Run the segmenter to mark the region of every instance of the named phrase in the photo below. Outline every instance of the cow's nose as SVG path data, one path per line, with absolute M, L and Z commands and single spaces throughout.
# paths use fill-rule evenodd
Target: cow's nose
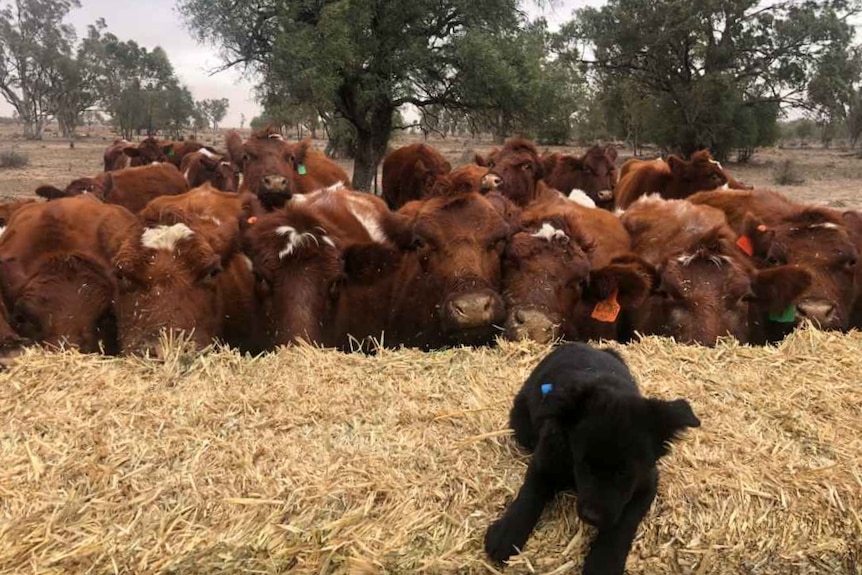
M 267 189 L 272 190 L 277 190 L 282 189 L 286 187 L 287 181 L 283 176 L 277 175 L 269 175 L 262 178 L 262 186 Z
M 494 322 L 496 309 L 494 294 L 481 293 L 475 293 L 463 294 L 452 299 L 448 305 L 448 314 L 452 322 L 460 328 L 467 328 L 488 325 Z
M 830 327 L 835 320 L 835 313 L 836 307 L 834 303 L 827 300 L 817 299 L 808 299 L 800 301 L 797 305 L 797 312 L 803 317 L 823 327 Z
M 613 190 L 602 190 L 597 193 L 597 198 L 598 196 L 599 201 L 605 202 L 613 200 Z
M 489 192 L 497 189 L 497 187 L 502 183 L 502 178 L 498 175 L 489 173 L 485 175 L 482 179 L 481 184 L 481 192 Z
M 532 309 L 518 309 L 510 313 L 506 328 L 506 336 L 513 340 L 533 340 L 543 344 L 549 343 L 558 337 L 559 323 L 555 321 L 547 314 L 541 311 Z

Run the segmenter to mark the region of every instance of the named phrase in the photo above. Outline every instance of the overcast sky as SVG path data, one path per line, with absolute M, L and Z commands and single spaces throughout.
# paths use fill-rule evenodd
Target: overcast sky
M 230 108 L 222 125 L 226 127 L 238 127 L 242 113 L 249 120 L 261 110 L 254 100 L 253 82 L 232 71 L 222 72 L 212 76 L 207 72 L 218 66 L 220 61 L 213 47 L 199 45 L 190 35 L 175 8 L 176 0 L 81 0 L 82 8 L 72 10 L 68 20 L 75 26 L 80 38 L 86 34 L 86 27 L 101 17 L 105 19 L 109 31 L 122 40 L 132 40 L 150 49 L 160 45 L 165 49 L 180 80 L 188 86 L 196 100 L 227 97 L 230 101 Z M 553 24 L 567 20 L 575 8 L 587 5 L 601 5 L 604 0 L 552 0 L 545 9 L 529 8 L 531 15 L 543 15 Z M 11 116 L 11 109 L 5 101 L 0 100 L 0 115 Z

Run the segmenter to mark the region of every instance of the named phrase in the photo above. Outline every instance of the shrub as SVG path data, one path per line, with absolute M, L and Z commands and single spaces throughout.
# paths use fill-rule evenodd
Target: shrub
M 26 153 L 15 150 L 6 150 L 4 151 L 0 151 L 0 168 L 20 168 L 29 164 L 29 157 Z
M 804 183 L 805 180 L 795 163 L 789 159 L 785 159 L 778 163 L 773 170 L 773 182 L 778 185 L 798 185 Z

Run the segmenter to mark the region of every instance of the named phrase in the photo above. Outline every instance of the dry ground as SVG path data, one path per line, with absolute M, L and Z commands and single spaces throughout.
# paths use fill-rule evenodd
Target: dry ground
M 513 395 L 547 348 L 531 344 L 502 343 L 498 348 L 439 352 L 386 351 L 372 357 L 297 347 L 253 359 L 223 351 L 194 356 L 177 348 L 165 363 L 31 350 L 10 370 L 0 373 L 0 574 L 45 573 L 149 573 L 172 574 L 249 573 L 450 574 L 499 572 L 487 562 L 481 544 L 486 529 L 517 492 L 528 460 L 515 446 L 505 427 Z M 860 575 L 862 557 L 862 334 L 835 335 L 804 329 L 778 347 L 750 348 L 727 341 L 710 350 L 653 338 L 621 348 L 646 393 L 664 398 L 687 397 L 704 426 L 687 434 L 663 463 L 660 495 L 640 530 L 627 569 L 638 575 L 819 574 Z M 771 186 L 771 165 L 787 155 L 799 164 L 808 184 L 777 189 L 801 200 L 862 208 L 856 192 L 862 182 L 862 162 L 833 151 L 761 151 L 750 166 L 729 166 L 744 182 Z M 40 183 L 64 184 L 76 176 L 98 172 L 109 135 L 79 141 L 73 150 L 60 140 L 26 144 L 6 136 L 0 150 L 14 145 L 31 154 L 27 169 L 0 171 L 0 196 L 28 195 Z M 577 520 L 572 496 L 561 496 L 545 514 L 523 554 L 504 573 L 577 574 L 591 531 Z M 491 144 L 448 140 L 436 143 L 456 165 Z
M 749 164 L 743 165 L 730 163 L 726 167 L 739 179 L 749 184 L 777 190 L 799 201 L 824 204 L 836 207 L 862 208 L 862 159 L 840 150 L 806 149 L 774 149 L 760 150 Z M 0 169 L 0 200 L 11 197 L 32 195 L 38 185 L 47 184 L 63 187 L 76 177 L 95 174 L 102 169 L 102 153 L 115 136 L 102 129 L 93 129 L 88 136 L 76 142 L 74 149 L 70 149 L 67 141 L 51 136 L 40 142 L 26 142 L 17 135 L 17 129 L 9 126 L 0 126 L 0 150 L 15 149 L 28 153 L 30 165 L 20 169 Z M 475 151 L 488 152 L 494 145 L 488 141 L 475 141 L 463 138 L 431 138 L 428 142 L 437 147 L 454 166 L 471 161 Z M 773 173 L 777 164 L 786 159 L 792 160 L 806 181 L 799 186 L 781 186 L 773 184 Z M 203 134 L 200 139 L 206 143 L 220 148 L 224 148 L 224 132 L 217 134 Z M 394 147 L 419 140 L 419 136 L 404 136 L 393 142 Z M 547 147 L 542 150 L 582 152 L 580 147 Z M 352 174 L 352 162 L 339 161 L 348 172 Z M 630 150 L 621 150 L 621 158 L 630 157 Z M 322 150 L 326 143 L 318 140 L 314 146 Z

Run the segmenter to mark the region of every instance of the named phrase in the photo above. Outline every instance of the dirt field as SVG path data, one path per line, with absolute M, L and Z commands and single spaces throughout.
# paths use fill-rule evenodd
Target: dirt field
M 838 208 L 862 208 L 862 159 L 838 150 L 808 149 L 773 149 L 760 150 L 748 165 L 730 163 L 725 165 L 735 177 L 751 185 L 775 189 L 798 201 L 824 204 Z M 41 142 L 26 142 L 18 136 L 19 129 L 8 126 L 0 126 L 0 151 L 14 149 L 27 153 L 30 159 L 29 166 L 19 169 L 0 169 L 0 199 L 19 196 L 30 196 L 39 185 L 48 184 L 63 187 L 76 177 L 95 174 L 102 169 L 102 152 L 115 136 L 104 130 L 93 130 L 90 136 L 76 142 L 74 149 L 70 149 L 68 141 L 49 136 Z M 477 141 L 461 138 L 432 138 L 428 141 L 440 150 L 454 166 L 471 161 L 475 151 L 486 152 L 494 146 L 491 141 Z M 781 186 L 773 184 L 773 173 L 777 164 L 787 159 L 792 160 L 806 181 L 800 186 Z M 200 137 L 202 141 L 220 148 L 224 145 L 223 134 L 207 134 Z M 418 140 L 418 136 L 401 135 L 392 143 L 395 147 Z M 542 150 L 574 152 L 584 151 L 574 147 L 546 147 Z M 339 162 L 351 174 L 352 162 Z M 621 159 L 630 157 L 630 150 L 621 150 Z M 326 143 L 317 140 L 315 147 L 322 150 Z

